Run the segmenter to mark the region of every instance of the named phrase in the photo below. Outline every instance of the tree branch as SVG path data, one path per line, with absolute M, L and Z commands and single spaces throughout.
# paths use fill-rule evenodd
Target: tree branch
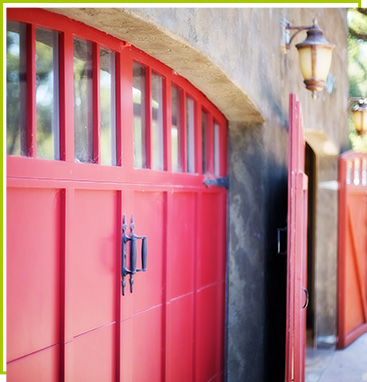
M 362 33 L 357 31 L 350 27 L 349 28 L 349 32 L 352 37 L 360 40 L 367 41 L 367 35 L 366 33 Z
M 362 14 L 366 16 L 367 16 L 367 8 L 357 8 L 357 11 Z

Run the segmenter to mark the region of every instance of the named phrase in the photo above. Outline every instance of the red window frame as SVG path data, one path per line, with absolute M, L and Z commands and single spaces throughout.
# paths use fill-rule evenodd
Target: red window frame
M 226 176 L 227 160 L 227 122 L 221 112 L 197 89 L 188 81 L 164 64 L 127 43 L 69 18 L 40 9 L 7 8 L 7 20 L 27 24 L 27 74 L 27 114 L 27 157 L 8 156 L 8 174 L 15 176 L 32 176 L 40 178 L 71 178 L 85 180 L 96 179 L 103 180 L 124 181 L 143 173 L 145 181 L 178 182 L 202 182 L 202 154 L 201 115 L 203 109 L 208 115 L 209 135 L 207 141 L 208 164 L 207 168 L 209 175 L 213 175 L 214 167 L 213 127 L 216 122 L 220 129 L 220 176 Z M 60 156 L 60 160 L 43 160 L 36 157 L 37 144 L 36 135 L 36 110 L 35 97 L 36 93 L 35 34 L 36 26 L 59 32 Z M 152 121 L 151 100 L 151 72 L 162 76 L 163 94 L 163 171 L 151 171 L 151 144 L 147 143 L 147 169 L 134 169 L 133 127 L 132 70 L 132 62 L 136 62 L 146 67 L 146 90 L 147 142 L 150 142 Z M 93 163 L 74 163 L 74 122 L 73 43 L 74 36 L 93 43 L 93 129 L 94 133 L 93 150 Z M 101 163 L 100 153 L 99 66 L 99 46 L 109 49 L 115 53 L 116 65 L 116 166 L 95 166 Z M 181 147 L 182 173 L 172 172 L 171 125 L 171 85 L 180 89 Z M 194 102 L 195 140 L 195 173 L 188 173 L 187 162 L 188 149 L 186 142 L 186 100 L 189 96 Z M 191 181 L 184 180 L 191 177 Z

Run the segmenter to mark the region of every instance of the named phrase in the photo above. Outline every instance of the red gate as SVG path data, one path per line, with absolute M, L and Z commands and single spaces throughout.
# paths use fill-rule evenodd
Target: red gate
M 305 156 L 305 147 L 301 109 L 296 95 L 291 94 L 289 109 L 289 152 L 288 175 L 288 215 L 287 230 L 288 234 L 287 253 L 287 289 L 286 334 L 286 361 L 285 378 L 286 382 L 304 382 L 305 349 L 306 339 L 306 309 L 308 302 L 308 293 L 306 289 L 306 272 L 307 256 L 306 252 L 307 236 L 307 193 L 308 179 L 304 172 Z
M 351 152 L 344 153 L 340 158 L 339 163 L 339 217 L 338 290 L 338 348 L 343 349 L 356 339 L 363 333 L 367 331 L 367 153 Z
M 8 90 L 12 85 L 12 101 L 8 110 L 7 205 L 7 372 L 9 381 L 152 381 L 171 380 L 220 381 L 224 379 L 224 308 L 226 240 L 226 189 L 217 186 L 207 187 L 203 182 L 209 175 L 212 179 L 226 176 L 226 122 L 222 114 L 193 86 L 169 68 L 128 44 L 74 21 L 42 9 L 8 9 L 7 31 L 9 64 Z M 128 247 L 127 264 L 123 263 L 122 232 L 124 214 L 126 218 L 126 233 L 130 237 L 130 216 L 134 216 L 134 234 L 147 237 L 147 271 L 137 273 L 130 293 L 129 273 L 126 278 L 125 295 L 121 295 L 124 264 L 131 272 L 144 267 L 141 261 L 142 243 L 137 239 L 135 252 Z M 40 103 L 39 80 L 50 79 L 55 72 L 53 90 L 55 95 Z M 38 108 L 50 108 L 58 128 L 52 130 L 39 124 Z M 35 63 L 43 57 L 51 69 Z M 24 111 L 27 123 L 18 124 Z M 24 107 L 10 108 L 24 102 Z

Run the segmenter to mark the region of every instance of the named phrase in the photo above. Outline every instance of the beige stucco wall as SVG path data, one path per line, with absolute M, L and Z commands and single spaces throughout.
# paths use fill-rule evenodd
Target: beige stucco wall
M 229 121 L 229 145 L 228 168 L 230 183 L 228 198 L 228 293 L 226 369 L 228 381 L 246 381 L 281 380 L 284 367 L 285 277 L 286 259 L 276 255 L 276 228 L 286 226 L 288 141 L 288 93 L 296 93 L 301 103 L 305 128 L 324 132 L 338 152 L 347 148 L 347 118 L 345 111 L 348 89 L 346 42 L 347 38 L 346 9 L 275 8 L 53 8 L 51 10 L 80 21 L 130 43 L 166 64 L 194 84 L 219 108 Z M 330 92 L 324 91 L 314 100 L 305 88 L 298 63 L 298 54 L 294 45 L 305 38 L 305 33 L 299 33 L 287 55 L 283 54 L 281 47 L 281 19 L 285 18 L 294 25 L 311 25 L 314 17 L 318 18 L 319 25 L 325 32 L 326 39 L 336 45 L 331 68 L 335 83 Z M 335 201 L 327 206 L 333 210 L 330 218 L 334 219 L 337 206 Z

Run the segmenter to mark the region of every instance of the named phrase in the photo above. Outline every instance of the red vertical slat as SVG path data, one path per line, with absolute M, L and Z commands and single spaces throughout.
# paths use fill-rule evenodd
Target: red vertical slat
M 145 84 L 146 88 L 146 141 L 146 160 L 147 168 L 150 169 L 152 168 L 152 154 L 153 150 L 152 145 L 152 96 L 151 79 L 152 71 L 150 67 L 146 67 L 146 80 Z
M 35 158 L 37 150 L 36 147 L 36 53 L 35 30 L 35 24 L 27 25 L 27 156 Z
M 116 165 L 121 167 L 122 163 L 122 116 L 122 78 L 121 71 L 122 61 L 120 52 L 116 52 L 116 64 L 115 68 L 116 84 Z
M 171 134 L 171 127 L 172 121 L 171 112 L 172 114 L 171 105 L 171 81 L 164 77 L 163 80 L 163 103 L 164 107 L 163 116 L 163 147 L 164 153 L 163 157 L 164 165 L 164 170 L 171 172 L 172 170 L 172 154 L 171 141 L 172 143 Z
M 100 136 L 101 133 L 100 128 L 100 65 L 99 44 L 95 43 L 92 46 L 92 68 L 93 73 L 92 78 L 92 105 L 90 105 L 92 109 L 93 117 L 93 162 L 97 164 L 101 164 L 101 159 Z
M 195 166 L 195 173 L 202 173 L 202 143 L 201 122 L 202 124 L 201 117 L 201 103 L 194 99 L 194 133 L 194 137 Z
M 74 99 L 73 76 L 73 34 L 65 32 L 60 34 L 60 99 L 60 159 L 69 162 L 74 162 Z
M 187 151 L 188 153 L 187 144 L 187 110 L 186 93 L 185 91 L 180 89 L 180 93 L 181 101 L 180 106 L 181 108 L 180 112 L 180 116 L 181 130 L 180 128 L 181 134 L 181 141 L 180 146 L 181 152 L 182 170 L 183 172 L 187 172 Z
M 72 295 L 73 285 L 72 264 L 71 259 L 73 244 L 72 237 L 74 229 L 74 217 L 73 213 L 74 209 L 74 189 L 68 188 L 62 192 L 62 210 L 61 233 L 62 235 L 61 250 L 61 306 L 60 341 L 62 344 L 60 355 L 60 381 L 73 381 L 73 361 L 74 357 L 73 350 L 74 350 L 73 343 L 73 306 Z
M 119 83 L 122 89 L 117 94 L 117 114 L 121 120 L 121 125 L 117 124 L 118 137 L 118 142 L 121 146 L 122 167 L 133 169 L 134 167 L 134 148 L 133 115 L 133 94 L 132 96 L 133 82 L 131 47 L 124 47 L 121 54 L 119 55 L 120 59 L 120 66 L 119 70 L 120 78 Z
M 214 174 L 214 136 L 213 117 L 211 113 L 208 113 L 208 117 L 207 136 L 206 149 L 207 155 L 206 162 L 208 166 L 207 169 L 208 170 L 210 174 Z

